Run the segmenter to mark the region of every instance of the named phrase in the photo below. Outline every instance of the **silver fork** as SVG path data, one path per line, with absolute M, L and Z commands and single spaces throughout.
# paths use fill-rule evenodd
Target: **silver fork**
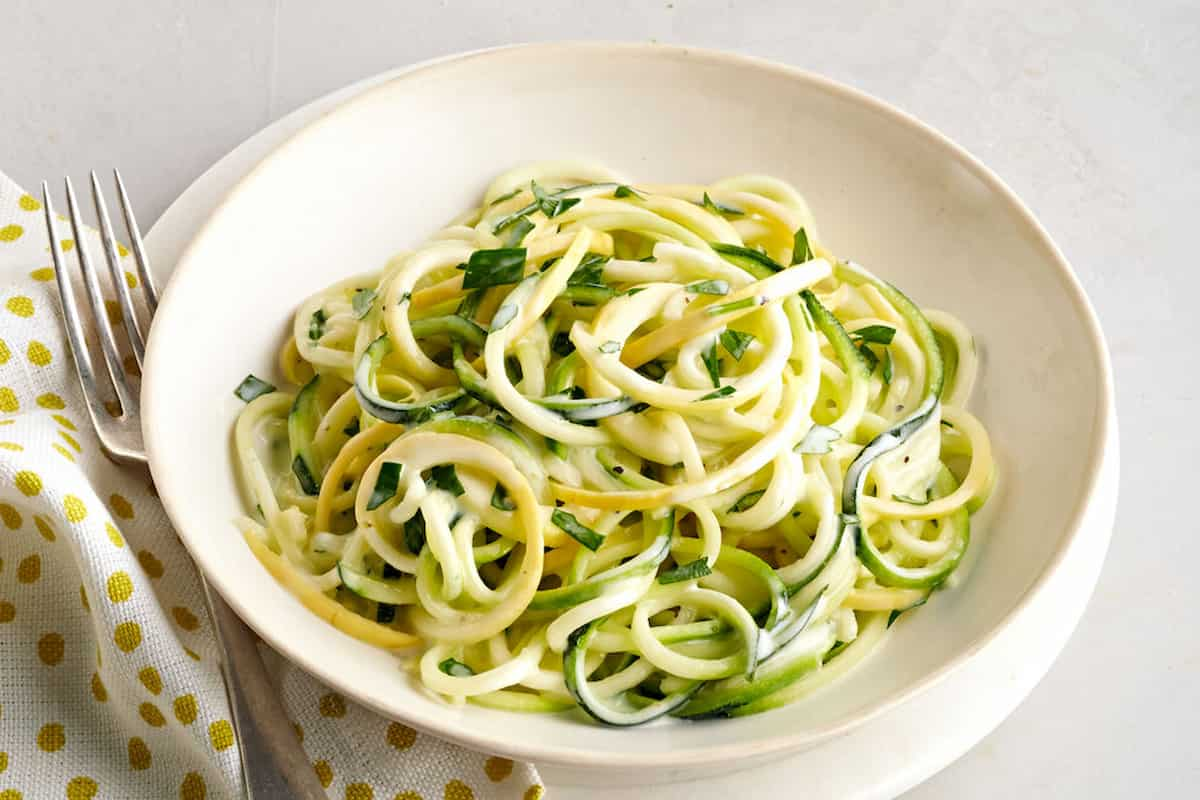
M 221 667 L 239 746 L 247 795 L 253 800 L 294 797 L 304 800 L 325 800 L 326 794 L 299 743 L 257 651 L 254 635 L 210 587 L 201 573 L 201 581 L 222 661 Z M 66 178 L 65 185 L 69 217 L 84 286 L 110 384 L 120 407 L 120 415 L 109 414 L 97 381 L 74 291 L 56 231 L 56 218 L 46 181 L 42 183 L 43 205 L 67 336 L 90 418 L 104 454 L 116 463 L 146 467 L 147 459 L 142 438 L 138 396 L 132 388 L 105 305 L 98 277 L 90 259 L 72 183 Z M 104 253 L 123 318 L 126 337 L 140 374 L 143 360 L 145 337 L 121 265 L 106 204 L 96 173 L 91 172 L 91 185 Z M 138 227 L 120 173 L 114 170 L 118 196 L 150 317 L 157 307 L 158 295 Z

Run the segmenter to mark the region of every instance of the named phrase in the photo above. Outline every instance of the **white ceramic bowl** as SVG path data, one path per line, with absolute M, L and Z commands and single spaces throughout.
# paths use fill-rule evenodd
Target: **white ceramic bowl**
M 194 558 L 231 606 L 271 645 L 327 683 L 378 712 L 466 746 L 541 762 L 582 767 L 653 769 L 656 780 L 733 766 L 822 742 L 870 720 L 949 674 L 1003 630 L 1036 589 L 1058 568 L 1091 501 L 1111 424 L 1112 389 L 1106 350 L 1094 315 L 1067 263 L 1028 211 L 997 177 L 942 135 L 871 97 L 810 74 L 739 56 L 651 45 L 550 44 L 472 54 L 418 68 L 361 94 L 305 129 L 270 155 L 235 188 L 192 242 L 165 293 L 150 337 L 143 390 L 144 428 L 155 482 L 166 509 Z M 700 723 L 666 723 L 628 730 L 602 728 L 570 715 L 521 715 L 473 707 L 452 709 L 419 689 L 392 656 L 343 635 L 309 613 L 261 568 L 230 523 L 242 510 L 233 475 L 229 432 L 241 404 L 230 393 L 246 373 L 273 375 L 274 357 L 298 301 L 343 275 L 379 267 L 392 253 L 418 242 L 477 197 L 491 176 L 515 163 L 555 157 L 591 157 L 643 181 L 704 181 L 749 171 L 775 174 L 798 185 L 814 209 L 825 244 L 899 284 L 923 305 L 951 310 L 973 328 L 984 364 L 972 409 L 990 429 L 1002 474 L 998 489 L 974 525 L 969 577 L 899 625 L 883 652 L 835 686 L 782 710 L 743 719 Z

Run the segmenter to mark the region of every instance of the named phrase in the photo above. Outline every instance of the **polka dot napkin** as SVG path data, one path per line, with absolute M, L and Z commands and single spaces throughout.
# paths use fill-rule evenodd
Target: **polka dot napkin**
M 195 570 L 143 474 L 117 468 L 104 458 L 91 431 L 61 328 L 60 312 L 40 202 L 0 173 L 0 800 L 116 798 L 120 800 L 201 800 L 242 796 L 238 750 L 220 676 L 214 643 Z M 533 767 L 466 751 L 359 708 L 269 651 L 268 660 L 299 738 L 330 797 L 348 800 L 539 800 L 544 793 Z M 89 253 L 103 265 L 98 239 L 90 232 Z M 61 244 L 74 270 L 73 240 Z M 115 318 L 120 308 L 110 301 L 107 312 Z M 132 268 L 125 280 L 137 287 Z

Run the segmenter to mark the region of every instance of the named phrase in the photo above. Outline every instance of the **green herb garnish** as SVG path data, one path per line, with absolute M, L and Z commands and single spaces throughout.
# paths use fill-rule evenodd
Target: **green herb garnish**
M 234 391 L 235 396 L 247 403 L 264 394 L 276 391 L 276 387 L 269 383 L 258 378 L 252 374 L 248 374 Z
M 515 503 L 511 500 L 505 487 L 501 483 L 497 482 L 494 489 L 490 503 L 492 507 L 502 511 L 511 511 L 516 508 Z
M 522 191 L 522 187 L 517 187 L 493 200 L 489 205 L 492 206 L 497 205 L 516 196 Z
M 347 437 L 352 437 L 358 434 L 361 429 L 361 424 L 360 420 L 357 416 L 350 419 L 350 422 L 343 428 L 343 432 Z
M 325 325 L 327 318 L 322 308 L 317 310 L 311 315 L 308 333 L 308 338 L 313 341 L 317 341 L 323 336 Z
M 403 532 L 405 545 L 413 555 L 419 555 L 424 547 L 426 539 L 426 524 L 422 513 L 419 509 L 414 516 L 405 521 Z
M 887 345 L 892 342 L 896 332 L 895 328 L 884 325 L 869 325 L 849 333 L 850 337 L 861 342 L 868 342 L 878 344 Z
M 746 494 L 740 498 L 729 508 L 727 513 L 732 513 L 743 512 L 753 507 L 761 498 L 765 494 L 765 490 L 758 490 Z
M 525 237 L 535 226 L 528 218 L 523 216 L 518 219 L 511 227 L 505 241 L 505 246 L 509 248 L 514 248 L 519 246 Z
M 519 282 L 523 276 L 527 250 L 523 248 L 497 248 L 499 249 L 477 250 L 472 254 L 467 264 L 463 280 L 463 289 L 474 289 Z
M 603 267 L 610 260 L 609 256 L 588 252 L 566 282 L 568 286 L 583 286 L 606 287 L 603 281 Z
M 803 263 L 813 259 L 814 255 L 809 242 L 808 236 L 805 229 L 801 227 L 794 233 L 792 265 Z
M 715 242 L 710 244 L 713 250 L 719 254 L 731 258 L 741 258 L 749 260 L 762 267 L 772 272 L 778 272 L 783 270 L 783 266 L 762 252 L 746 247 Z
M 879 357 L 872 351 L 868 345 L 864 342 L 857 348 L 859 352 L 866 364 L 868 373 L 873 373 L 879 363 Z
M 721 333 L 719 338 L 721 344 L 726 350 L 736 361 L 740 361 L 746 350 L 756 337 L 750 333 L 727 329 Z
M 391 498 L 396 494 L 401 473 L 403 468 L 401 464 L 396 462 L 384 462 L 380 468 L 374 488 L 366 506 L 367 510 L 374 510 Z
M 701 356 L 714 388 L 720 388 L 720 364 L 716 351 L 717 347 L 715 341 L 701 352 Z
M 627 296 L 632 296 L 645 290 L 646 287 L 632 287 L 623 293 Z
M 561 331 L 554 335 L 551 341 L 551 350 L 558 356 L 565 357 L 576 350 L 575 345 L 571 341 L 567 332 Z
M 597 551 L 604 541 L 604 537 L 581 523 L 571 513 L 556 509 L 552 512 L 551 522 L 577 541 L 583 546 L 592 551 Z
M 713 573 L 704 557 L 663 572 L 657 578 L 658 582 L 664 585 L 702 578 Z
M 735 393 L 736 387 L 730 385 L 726 385 L 698 399 L 700 401 L 715 399 L 726 397 Z
M 636 197 L 639 199 L 645 199 L 641 193 L 629 186 L 625 185 L 620 185 L 615 189 L 613 197 L 618 198 Z
M 705 313 L 711 316 L 715 316 L 731 312 L 764 304 L 766 299 L 761 296 L 753 296 L 725 303 L 715 304 L 704 309 Z
M 533 181 L 531 187 L 537 207 L 548 218 L 552 218 L 566 211 L 581 202 L 581 198 L 566 198 L 548 195 L 543 188 Z
M 439 663 L 439 670 L 446 674 L 455 677 L 469 677 L 475 675 L 474 671 L 467 665 L 453 658 L 448 658 Z
M 302 456 L 298 454 L 292 462 L 292 470 L 298 481 L 301 488 L 307 495 L 314 496 L 319 494 L 319 485 L 309 469 L 308 465 Z
M 801 442 L 793 450 L 799 454 L 818 455 L 829 453 L 832 447 L 832 442 L 841 438 L 841 434 L 837 429 L 827 426 L 817 424 L 810 428 Z
M 882 378 L 885 385 L 890 385 L 893 375 L 893 364 L 889 349 L 885 347 L 884 352 L 882 374 Z
M 456 496 L 461 496 L 465 491 L 457 476 L 454 464 L 444 464 L 432 467 L 430 471 L 430 482 L 435 486 Z
M 377 296 L 376 290 L 360 288 L 356 290 L 352 298 L 352 305 L 353 313 L 356 319 L 364 319 L 370 311 Z
M 382 624 L 391 624 L 395 619 L 397 606 L 392 604 L 382 603 L 378 603 L 376 611 L 376 615 L 375 622 Z
M 479 289 L 469 292 L 463 299 L 454 313 L 458 316 L 469 320 L 473 320 L 478 311 L 478 309 L 487 290 L 485 289 Z
M 729 293 L 730 287 L 727 281 L 718 279 L 695 282 L 684 287 L 688 293 L 698 294 L 702 294 L 723 296 Z
M 711 199 L 708 193 L 704 192 L 701 206 L 715 214 L 722 215 L 741 216 L 745 213 L 739 209 L 719 203 Z

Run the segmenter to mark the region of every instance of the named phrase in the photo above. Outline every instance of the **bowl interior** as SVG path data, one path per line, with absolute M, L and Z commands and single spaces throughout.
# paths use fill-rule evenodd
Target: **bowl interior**
M 1029 214 L 993 176 L 937 134 L 870 98 L 813 76 L 739 57 L 659 46 L 547 45 L 486 52 L 422 68 L 364 93 L 303 131 L 260 164 L 216 211 L 184 255 L 161 304 L 151 335 L 143 394 L 146 433 L 157 489 L 188 548 L 222 595 L 264 639 L 325 682 L 392 718 L 481 749 L 562 764 L 677 767 L 812 744 L 864 720 L 942 674 L 992 635 L 1060 557 L 1075 529 L 1099 465 L 1109 394 L 1106 360 L 1093 315 L 1065 263 Z M 473 707 L 453 709 L 420 690 L 394 657 L 345 636 L 311 615 L 261 568 L 230 523 L 243 510 L 233 476 L 230 429 L 241 404 L 231 393 L 247 372 L 275 376 L 275 355 L 294 309 L 305 296 L 345 275 L 378 268 L 395 252 L 417 243 L 477 198 L 492 175 L 516 163 L 564 156 L 599 160 L 637 181 L 708 181 L 738 173 L 763 172 L 794 182 L 814 209 L 823 243 L 899 285 L 922 305 L 953 311 L 972 329 L 984 360 L 971 410 L 989 427 L 1001 472 L 998 487 L 984 513 L 975 518 L 968 576 L 902 621 L 881 653 L 832 688 L 768 715 L 714 723 L 666 723 L 628 730 L 605 729 L 569 716 L 518 715 Z

